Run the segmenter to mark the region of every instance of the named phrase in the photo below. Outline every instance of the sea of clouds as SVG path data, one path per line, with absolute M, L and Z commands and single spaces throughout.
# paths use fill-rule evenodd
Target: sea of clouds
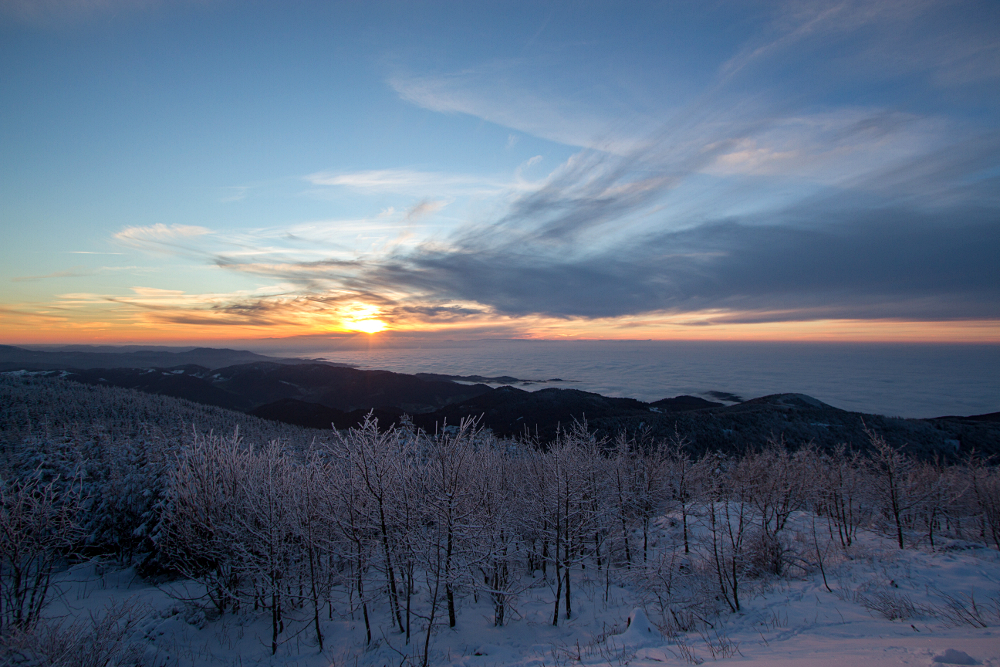
M 365 369 L 380 369 L 406 373 L 435 373 L 455 375 L 511 376 L 536 383 L 518 386 L 530 390 L 552 387 L 574 388 L 610 396 L 625 396 L 650 401 L 682 394 L 703 395 L 713 391 L 728 392 L 746 399 L 777 393 L 804 393 L 845 410 L 909 417 L 980 414 L 1000 411 L 1000 346 L 978 345 L 783 343 L 659 341 L 537 341 L 491 340 L 447 343 L 421 347 L 336 351 L 320 355 L 326 359 Z M 546 382 L 557 377 L 562 382 Z

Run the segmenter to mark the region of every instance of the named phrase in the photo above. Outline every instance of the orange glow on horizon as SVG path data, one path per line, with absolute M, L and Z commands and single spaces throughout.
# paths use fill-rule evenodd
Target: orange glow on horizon
M 839 319 L 794 321 L 794 313 L 776 313 L 788 321 L 740 322 L 741 313 L 709 310 L 692 313 L 659 313 L 599 319 L 545 317 L 540 315 L 515 317 L 484 311 L 439 319 L 417 316 L 402 308 L 384 308 L 357 301 L 332 306 L 305 300 L 274 300 L 259 314 L 248 315 L 216 308 L 220 295 L 155 294 L 113 301 L 92 296 L 61 302 L 58 307 L 39 308 L 36 304 L 0 309 L 0 344 L 158 344 L 224 346 L 300 340 L 328 338 L 332 341 L 366 333 L 372 345 L 399 340 L 465 339 L 606 340 L 687 340 L 716 341 L 954 343 L 1000 344 L 1000 320 L 922 321 Z
M 18 322 L 7 318 L 0 334 L 0 344 L 172 344 L 176 345 L 205 344 L 211 346 L 237 341 L 247 344 L 258 340 L 278 343 L 283 339 L 329 336 L 333 339 L 360 334 L 450 339 L 507 338 L 542 340 L 690 340 L 717 341 L 943 343 L 1000 344 L 1000 323 L 993 321 L 932 322 L 839 320 L 742 324 L 720 324 L 695 327 L 660 321 L 601 321 L 498 318 L 492 321 L 487 319 L 433 326 L 418 322 L 394 322 L 391 328 L 384 320 L 370 316 L 358 318 L 346 318 L 337 325 L 329 322 L 293 323 L 272 326 L 175 324 L 160 321 L 155 323 L 122 321 L 84 322 L 71 320 Z
M 387 325 L 379 319 L 365 319 L 363 320 L 358 320 L 345 323 L 345 328 L 352 331 L 358 331 L 370 334 L 378 333 L 385 330 Z
M 345 313 L 342 322 L 343 328 L 348 331 L 357 331 L 369 334 L 374 334 L 386 330 L 387 325 L 383 320 L 379 319 L 380 312 L 377 307 L 361 303 L 356 303 L 352 309 Z

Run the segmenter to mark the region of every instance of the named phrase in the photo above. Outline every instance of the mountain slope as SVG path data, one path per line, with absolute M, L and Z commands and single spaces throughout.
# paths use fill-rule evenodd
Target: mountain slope
M 293 364 L 304 363 L 304 359 L 288 359 L 264 356 L 249 351 L 211 348 L 197 348 L 179 351 L 162 350 L 114 351 L 89 351 L 77 349 L 50 351 L 41 351 L 0 344 L 0 370 L 50 370 L 71 368 L 80 369 L 107 368 L 170 368 L 188 365 L 197 365 L 212 369 L 241 364 L 265 361 L 274 363 Z
M 87 384 L 125 387 L 245 412 L 276 421 L 322 428 L 347 428 L 359 424 L 367 412 L 374 409 L 381 423 L 398 422 L 407 413 L 418 427 L 431 431 L 471 416 L 500 436 L 530 435 L 545 443 L 576 421 L 584 421 L 601 436 L 626 435 L 662 439 L 681 437 L 693 451 L 736 451 L 758 447 L 772 439 L 797 447 L 811 443 L 826 450 L 842 445 L 862 449 L 868 446 L 868 428 L 918 455 L 954 457 L 974 450 L 984 455 L 1000 455 L 1000 424 L 993 415 L 928 419 L 904 419 L 844 411 L 802 394 L 776 394 L 727 405 L 691 396 L 679 396 L 648 403 L 633 399 L 608 397 L 578 390 L 549 388 L 533 392 L 506 386 L 491 388 L 484 384 L 464 384 L 433 373 L 416 376 L 384 371 L 367 371 L 321 363 L 255 362 L 218 367 L 193 364 L 168 367 L 133 368 L 120 359 L 114 368 L 71 368 L 38 372 L 61 376 Z M 226 350 L 190 350 L 183 354 L 219 359 L 231 354 L 252 354 Z M 27 353 L 35 352 L 0 346 L 0 359 Z M 131 363 L 140 362 L 139 352 L 117 354 Z M 181 353 L 169 352 L 171 360 Z M 37 363 L 21 367 L 38 368 Z

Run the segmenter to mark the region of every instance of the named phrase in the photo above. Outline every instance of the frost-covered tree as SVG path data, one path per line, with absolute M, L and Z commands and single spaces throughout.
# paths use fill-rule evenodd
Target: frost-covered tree
M 507 611 L 516 598 L 519 579 L 517 561 L 522 551 L 518 534 L 518 527 L 525 508 L 524 498 L 519 492 L 516 470 L 517 462 L 510 453 L 492 443 L 476 451 L 474 463 L 475 474 L 471 498 L 475 499 L 473 519 L 477 527 L 474 535 L 473 558 L 483 576 L 482 589 L 493 602 L 494 626 L 504 626 Z
M 36 478 L 13 481 L 0 477 L 0 636 L 9 629 L 28 630 L 34 626 L 50 599 L 52 573 L 78 537 L 79 491 L 60 489 L 57 480 L 43 482 Z
M 749 480 L 738 473 L 746 472 L 737 468 L 738 463 L 718 455 L 713 462 L 707 492 L 706 520 L 708 531 L 706 548 L 710 566 L 714 572 L 718 585 L 718 594 L 734 613 L 741 610 L 741 587 L 747 576 L 750 566 L 747 556 L 752 524 L 754 518 L 749 504 L 745 502 L 744 489 Z
M 441 435 L 428 439 L 426 447 L 427 485 L 426 501 L 431 514 L 431 520 L 440 525 L 444 536 L 444 586 L 450 628 L 457 624 L 455 594 L 462 567 L 459 561 L 467 560 L 472 517 L 474 509 L 473 492 L 476 479 L 486 473 L 482 470 L 474 468 L 476 461 L 474 443 L 479 434 L 475 421 L 465 419 L 452 434 L 445 430 Z
M 167 508 L 160 533 L 159 545 L 171 567 L 186 576 L 200 582 L 205 588 L 206 594 L 221 614 L 237 602 L 241 570 L 237 554 L 238 525 L 245 486 L 241 478 L 247 467 L 245 449 L 236 433 L 230 438 L 210 437 L 196 439 L 192 445 L 178 453 L 167 477 Z

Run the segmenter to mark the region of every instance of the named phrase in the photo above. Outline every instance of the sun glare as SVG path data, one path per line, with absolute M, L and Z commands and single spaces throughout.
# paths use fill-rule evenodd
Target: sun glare
M 366 319 L 362 320 L 358 320 L 345 323 L 345 328 L 355 331 L 359 331 L 371 334 L 383 331 L 386 327 L 386 324 L 380 320 L 376 319 Z
M 378 333 L 386 329 L 386 323 L 378 318 L 380 313 L 378 308 L 367 304 L 359 303 L 350 308 L 347 312 L 343 313 L 342 326 L 346 329 L 352 331 L 358 331 L 370 334 Z

